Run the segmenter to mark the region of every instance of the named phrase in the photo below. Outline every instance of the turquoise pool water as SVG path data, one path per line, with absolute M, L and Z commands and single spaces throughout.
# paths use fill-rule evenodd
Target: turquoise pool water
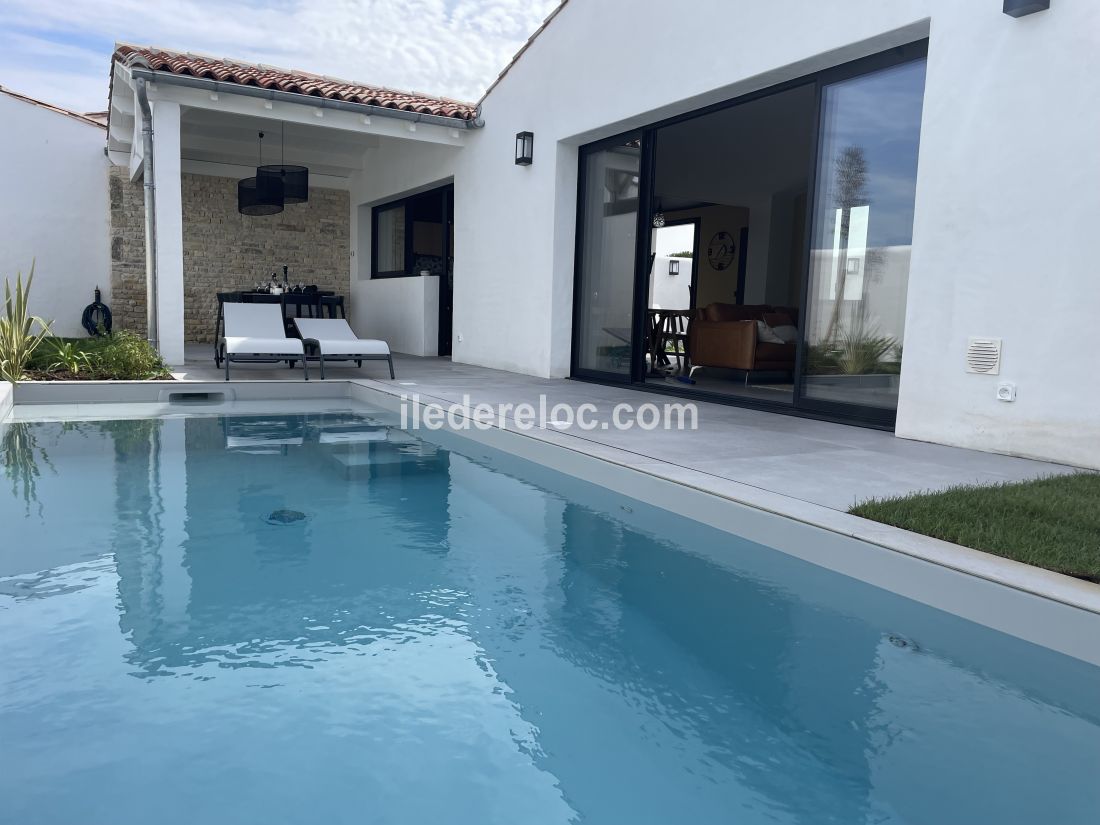
M 4 434 L 5 475 L 0 504 L 0 823 L 417 823 L 669 825 L 720 823 L 1096 823 L 1100 807 L 1100 673 L 1098 669 L 456 437 L 432 444 L 389 426 L 385 417 L 352 412 L 295 416 L 204 417 L 10 425 Z

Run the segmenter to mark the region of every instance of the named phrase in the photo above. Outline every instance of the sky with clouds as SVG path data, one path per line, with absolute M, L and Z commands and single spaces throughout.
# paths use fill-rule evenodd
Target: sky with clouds
M 115 41 L 159 46 L 306 70 L 350 80 L 475 101 L 557 4 L 559 0 L 95 0 L 0 0 L 0 86 L 82 112 L 106 109 L 110 58 Z

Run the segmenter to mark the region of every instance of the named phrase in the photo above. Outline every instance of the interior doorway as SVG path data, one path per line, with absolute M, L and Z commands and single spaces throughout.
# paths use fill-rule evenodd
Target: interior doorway
M 686 345 L 688 321 L 695 302 L 696 279 L 695 272 L 699 254 L 700 220 L 696 218 L 667 219 L 662 216 L 651 233 L 647 303 L 647 339 L 649 346 L 645 356 L 647 373 L 654 375 L 686 376 L 688 368 Z
M 442 200 L 442 236 L 443 248 L 442 255 L 443 263 L 439 286 L 438 355 L 449 357 L 452 353 L 454 270 L 454 189 L 452 184 L 444 189 Z

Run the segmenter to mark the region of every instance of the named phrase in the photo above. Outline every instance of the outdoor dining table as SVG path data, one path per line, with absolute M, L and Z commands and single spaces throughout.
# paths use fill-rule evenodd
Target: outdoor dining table
M 268 292 L 248 291 L 237 292 L 243 303 L 276 303 L 281 304 L 285 315 L 288 307 L 293 307 L 295 317 L 320 317 L 323 313 L 321 305 L 322 299 L 335 296 L 333 291 L 318 290 L 311 292 L 286 292 L 279 294 L 273 294 Z M 342 302 L 343 296 L 337 296 Z M 303 314 L 308 311 L 308 316 Z

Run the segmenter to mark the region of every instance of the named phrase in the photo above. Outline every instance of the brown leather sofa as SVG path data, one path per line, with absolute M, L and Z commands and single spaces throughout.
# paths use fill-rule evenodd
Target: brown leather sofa
M 729 368 L 746 371 L 794 371 L 796 347 L 793 343 L 771 343 L 758 341 L 757 321 L 764 320 L 776 321 L 776 316 L 786 315 L 791 324 L 797 325 L 798 309 L 765 305 L 738 305 L 722 303 L 713 303 L 701 308 L 697 308 L 689 322 L 688 333 L 688 355 L 693 366 Z

